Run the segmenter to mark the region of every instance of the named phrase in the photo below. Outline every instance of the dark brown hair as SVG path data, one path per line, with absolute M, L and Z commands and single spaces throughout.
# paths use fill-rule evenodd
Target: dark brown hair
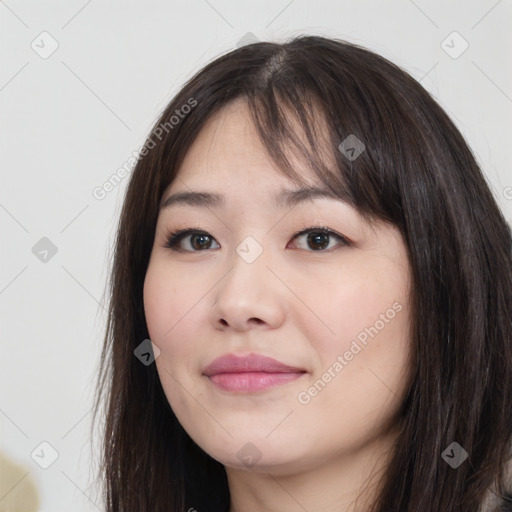
M 155 365 L 144 366 L 134 354 L 135 347 L 149 337 L 143 307 L 143 285 L 152 247 L 162 194 L 176 176 L 184 156 L 206 121 L 235 98 L 245 98 L 263 144 L 284 175 L 302 184 L 285 154 L 291 149 L 308 164 L 322 182 L 369 219 L 381 219 L 396 226 L 404 238 L 412 271 L 411 309 L 412 315 L 410 376 L 399 425 L 399 436 L 373 510 L 379 512 L 478 512 L 491 488 L 502 495 L 501 506 L 507 507 L 505 467 L 511 456 L 512 416 L 512 234 L 464 138 L 432 96 L 404 70 L 371 51 L 340 40 L 314 36 L 299 36 L 283 44 L 260 42 L 229 51 L 204 67 L 184 85 L 157 120 L 130 178 L 118 226 L 109 292 L 110 303 L 94 412 L 94 421 L 105 398 L 101 467 L 106 512 L 183 512 L 192 507 L 199 511 L 228 511 L 229 491 L 224 467 L 193 442 L 176 419 L 161 386 Z M 467 451 L 470 457 L 455 470 L 442 459 L 441 454 L 455 440 Z M 351 135 L 364 143 L 364 151 L 354 159 L 338 148 Z M 321 136 L 326 140 L 334 166 L 322 159 L 318 144 Z M 306 145 L 289 123 L 293 116 L 306 136 Z M 314 130 L 318 118 L 325 120 L 327 133 L 321 134 Z

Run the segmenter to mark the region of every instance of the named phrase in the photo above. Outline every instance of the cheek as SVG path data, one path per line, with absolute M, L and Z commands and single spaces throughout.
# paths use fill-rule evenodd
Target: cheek
M 388 400 L 394 401 L 401 393 L 408 365 L 410 312 L 408 304 L 409 278 L 406 266 L 398 260 L 391 264 L 389 259 L 377 259 L 370 256 L 348 263 L 341 272 L 336 273 L 336 280 L 327 275 L 319 279 L 317 290 L 323 289 L 326 293 L 308 293 L 315 315 L 300 319 L 302 332 L 306 333 L 318 357 L 314 377 L 310 383 L 314 388 L 304 396 L 304 402 L 313 397 L 318 411 L 325 410 L 340 411 L 339 404 L 343 404 L 353 412 L 364 416 L 370 411 L 379 411 L 383 403 L 388 403 L 390 413 L 394 407 Z M 307 294 L 307 290 L 303 289 L 302 293 Z
M 395 420 L 403 399 L 408 365 L 409 337 L 409 312 L 403 301 L 394 301 L 392 296 L 369 300 L 350 300 L 345 296 L 339 298 L 345 309 L 340 311 L 338 306 L 332 309 L 330 318 L 336 335 L 329 334 L 310 338 L 316 342 L 315 350 L 320 359 L 311 378 L 301 389 L 297 400 L 314 423 L 321 423 L 326 438 L 317 442 L 327 450 L 333 439 L 341 439 L 349 446 L 356 446 L 382 434 Z
M 145 316 L 150 339 L 160 349 L 161 355 L 156 361 L 159 371 L 164 368 L 173 374 L 181 374 L 193 364 L 199 366 L 197 355 L 201 341 L 205 337 L 200 331 L 205 319 L 207 302 L 201 299 L 205 292 L 193 285 L 183 272 L 168 269 L 169 265 L 155 263 L 150 265 L 146 274 L 143 291 Z
M 185 319 L 188 311 L 193 305 L 194 294 L 191 285 L 187 287 L 185 282 L 180 282 L 179 274 L 168 270 L 158 263 L 150 263 L 145 277 L 143 293 L 145 315 L 149 333 L 152 340 L 157 343 L 163 343 L 178 327 L 181 319 Z
M 309 280 L 303 280 L 297 294 L 309 308 L 307 315 L 298 315 L 297 319 L 303 331 L 312 343 L 316 341 L 316 349 L 330 358 L 351 349 L 352 341 L 357 340 L 362 347 L 374 340 L 378 340 L 373 345 L 378 345 L 388 336 L 395 339 L 407 327 L 403 319 L 408 315 L 406 310 L 408 285 L 407 275 L 396 266 L 387 265 L 369 258 L 363 259 L 357 261 L 348 261 L 342 270 L 315 276 L 314 287 Z
M 158 374 L 168 401 L 174 411 L 183 415 L 188 405 L 182 386 L 191 389 L 191 385 L 188 381 L 188 375 L 183 371 L 195 362 L 193 357 L 198 348 L 193 339 L 201 339 L 193 333 L 199 323 L 194 318 L 194 314 L 197 307 L 197 294 L 190 291 L 193 287 L 187 285 L 184 279 L 179 279 L 179 273 L 171 272 L 162 265 L 153 262 L 147 269 L 143 291 L 145 316 L 150 339 L 160 350 L 160 355 L 155 361 Z
M 169 301 L 171 296 L 168 292 L 169 286 L 168 282 L 160 276 L 155 266 L 150 264 L 146 273 L 143 290 L 143 299 L 145 316 L 148 329 L 151 340 L 160 347 L 159 342 L 165 331 L 166 327 L 169 328 L 166 324 L 166 317 L 165 313 L 169 308 Z

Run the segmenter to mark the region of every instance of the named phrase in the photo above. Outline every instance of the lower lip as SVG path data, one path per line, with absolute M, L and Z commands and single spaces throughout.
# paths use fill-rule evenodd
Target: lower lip
M 226 391 L 245 392 L 252 392 L 262 390 L 296 380 L 304 374 L 304 372 L 295 373 L 291 372 L 287 373 L 246 372 L 240 373 L 223 373 L 210 376 L 209 379 L 218 387 Z

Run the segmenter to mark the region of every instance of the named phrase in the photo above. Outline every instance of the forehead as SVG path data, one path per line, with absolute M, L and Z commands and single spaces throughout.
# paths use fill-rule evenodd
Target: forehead
M 239 98 L 224 107 L 207 121 L 188 150 L 173 183 L 166 192 L 170 192 L 180 186 L 180 182 L 197 185 L 235 186 L 255 186 L 272 189 L 285 187 L 294 183 L 280 171 L 261 142 L 245 99 Z M 290 151 L 284 148 L 286 155 L 295 170 L 301 177 L 305 184 L 312 186 L 321 186 L 318 179 L 308 167 Z M 297 121 L 291 117 L 288 121 L 296 132 L 298 137 L 304 139 Z

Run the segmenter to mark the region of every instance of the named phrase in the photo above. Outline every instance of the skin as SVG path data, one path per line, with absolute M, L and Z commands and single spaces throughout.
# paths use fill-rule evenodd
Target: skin
M 370 226 L 350 205 L 335 199 L 319 198 L 287 208 L 275 208 L 270 199 L 283 188 L 294 189 L 298 186 L 279 173 L 261 144 L 243 101 L 238 99 L 209 120 L 189 150 L 175 180 L 164 193 L 163 198 L 178 191 L 202 190 L 225 194 L 227 204 L 221 209 L 177 205 L 160 211 L 144 287 L 144 307 L 151 341 L 161 350 L 155 362 L 165 394 L 180 423 L 198 445 L 226 467 L 231 497 L 230 512 L 255 511 L 364 511 L 375 495 L 396 436 L 397 413 L 403 398 L 408 359 L 410 267 L 403 239 L 395 227 L 377 221 Z M 255 352 L 307 371 L 299 379 L 252 394 L 221 391 L 202 372 L 216 357 L 230 353 L 245 355 Z M 189 235 L 179 243 L 184 252 L 177 252 L 165 247 L 167 231 L 200 226 L 211 238 L 194 243 Z M 320 249 L 304 235 L 293 238 L 296 231 L 322 225 L 352 241 L 347 246 L 334 236 L 323 238 L 328 247 Z M 259 243 L 263 251 L 250 265 L 235 250 L 248 235 Z M 350 360 L 344 355 L 367 327 L 383 325 Z M 295 167 L 309 183 L 319 185 L 317 178 L 297 160 Z M 325 385 L 313 396 L 306 391 L 322 378 Z M 332 367 L 340 355 L 344 361 L 341 372 Z M 331 381 L 324 376 L 330 368 Z M 240 454 L 254 456 L 244 460 Z

